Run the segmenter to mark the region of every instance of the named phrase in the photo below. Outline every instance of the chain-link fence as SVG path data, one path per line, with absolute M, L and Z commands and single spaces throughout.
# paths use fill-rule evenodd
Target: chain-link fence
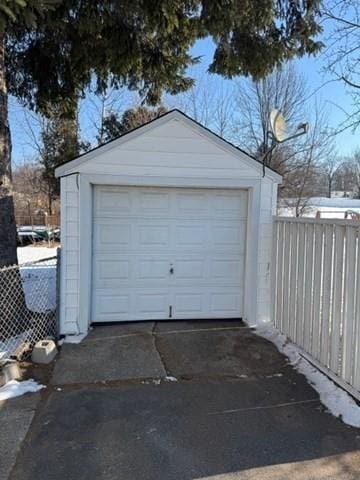
M 58 294 L 58 273 L 59 265 L 58 256 L 30 263 L 8 267 L 0 269 L 0 360 L 6 358 L 25 358 L 31 351 L 35 343 L 39 340 L 49 338 L 57 339 L 58 333 L 58 320 L 57 316 Z

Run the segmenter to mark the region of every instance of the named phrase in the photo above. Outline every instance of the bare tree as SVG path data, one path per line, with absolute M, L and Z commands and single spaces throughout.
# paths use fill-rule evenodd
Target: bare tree
M 41 176 L 38 184 L 45 188 L 47 196 L 47 208 L 49 216 L 53 214 L 52 209 L 53 201 L 59 197 L 60 191 L 59 179 L 55 178 L 55 168 L 62 163 L 73 158 L 89 148 L 88 144 L 79 140 L 79 128 L 78 115 L 75 119 L 64 117 L 59 110 L 53 109 L 47 118 L 34 112 L 24 111 L 23 120 L 23 131 L 27 146 L 34 150 L 35 162 L 38 167 L 35 173 Z
M 335 79 L 343 82 L 353 99 L 353 111 L 344 111 L 346 118 L 345 122 L 340 126 L 340 130 L 348 128 L 356 129 L 360 124 L 360 2 L 357 0 L 328 0 L 322 4 L 322 14 L 328 33 L 326 41 L 327 45 L 324 54 L 326 56 L 327 64 L 326 68 L 332 75 Z
M 96 134 L 96 143 L 100 144 L 104 143 L 106 135 L 105 131 L 106 129 L 106 119 L 113 115 L 119 116 L 130 105 L 133 100 L 129 92 L 123 88 L 118 88 L 112 85 L 110 80 L 106 89 L 99 93 L 90 88 L 88 94 L 80 104 L 80 112 L 84 111 L 92 130 L 95 130 Z M 91 140 L 91 143 L 95 143 L 93 136 L 90 132 Z M 89 132 L 85 132 L 88 136 Z
M 360 150 L 358 149 L 354 151 L 351 157 L 347 160 L 346 165 L 350 173 L 350 181 L 348 185 L 351 189 L 355 198 L 360 198 Z
M 327 114 L 322 104 L 318 101 L 312 102 L 307 101 L 308 95 L 308 89 L 304 77 L 299 74 L 291 64 L 287 64 L 263 80 L 257 82 L 249 80 L 243 80 L 238 83 L 236 101 L 238 122 L 235 133 L 240 146 L 244 147 L 260 161 L 264 161 L 266 165 L 277 170 L 283 177 L 283 185 L 280 191 L 282 202 L 294 208 L 297 216 L 301 215 L 305 212 L 309 199 L 316 192 L 318 167 L 329 155 L 333 147 L 327 123 Z M 309 132 L 305 135 L 283 144 L 275 145 L 274 140 L 270 132 L 270 111 L 275 108 L 279 109 L 283 114 L 287 122 L 289 133 L 295 132 L 300 122 L 307 120 L 310 124 Z
M 35 212 L 40 211 L 51 213 L 53 200 L 51 196 L 51 204 L 49 207 L 49 184 L 45 180 L 43 175 L 44 171 L 43 167 L 37 162 L 26 160 L 24 164 L 15 168 L 13 172 L 14 197 L 15 207 L 15 211 L 18 218 L 22 216 L 31 217 Z
M 233 131 L 234 111 L 234 93 L 233 86 L 228 82 L 223 80 L 221 81 L 215 77 L 208 74 L 203 74 L 198 76 L 197 80 L 193 87 L 186 92 L 175 97 L 170 97 L 165 100 L 169 106 L 179 108 L 195 120 L 205 126 L 209 128 L 222 137 L 231 140 Z
M 336 189 L 343 191 L 344 196 L 357 196 L 356 175 L 354 175 L 354 166 L 353 157 L 356 153 L 351 156 L 342 159 L 337 171 L 334 182 Z
M 274 146 L 274 140 L 270 133 L 270 112 L 275 108 L 279 109 L 286 119 L 290 131 L 295 130 L 298 124 L 304 120 L 304 99 L 308 94 L 308 88 L 304 77 L 296 72 L 292 64 L 286 64 L 284 68 L 276 70 L 262 81 L 241 80 L 237 83 L 236 103 L 239 120 L 235 132 L 238 139 L 254 155 L 260 158 Z M 283 158 L 287 160 L 288 155 L 293 153 L 288 144 L 276 146 L 273 155 L 266 158 L 267 165 L 281 170 L 281 162 Z
M 328 131 L 326 121 L 327 114 L 321 105 L 315 104 L 313 107 L 311 126 L 307 135 L 303 137 L 293 145 L 292 152 L 288 157 L 288 161 L 283 163 L 284 173 L 284 184 L 281 191 L 281 195 L 285 204 L 294 208 L 296 218 L 303 215 L 307 211 L 311 197 L 317 194 L 319 190 L 319 174 L 320 166 L 332 155 L 333 147 L 332 138 Z
M 327 197 L 331 198 L 335 182 L 340 166 L 340 162 L 338 156 L 335 154 L 331 154 L 321 163 L 320 168 L 320 174 L 324 180 Z

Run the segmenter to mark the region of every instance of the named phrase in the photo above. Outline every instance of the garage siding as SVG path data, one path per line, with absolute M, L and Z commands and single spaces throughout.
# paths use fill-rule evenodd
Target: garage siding
M 259 244 L 257 252 L 257 298 L 256 323 L 270 321 L 271 304 L 270 265 L 271 259 L 272 219 L 276 206 L 276 180 L 263 176 L 262 168 L 247 156 L 239 152 L 229 150 L 226 145 L 211 139 L 203 129 L 190 125 L 178 117 L 171 118 L 166 122 L 160 119 L 158 124 L 145 129 L 142 133 L 117 146 L 116 141 L 101 148 L 101 153 L 95 152 L 89 153 L 86 161 L 72 166 L 66 170 L 66 177 L 61 178 L 62 192 L 61 196 L 62 212 L 62 247 L 61 308 L 60 312 L 61 332 L 69 334 L 84 331 L 84 325 L 79 325 L 81 316 L 79 312 L 79 196 L 78 183 L 82 185 L 80 178 L 103 176 L 121 184 L 121 179 L 135 185 L 138 178 L 148 180 L 150 185 L 161 185 L 157 179 L 167 178 L 179 181 L 178 185 L 201 185 L 202 179 L 217 186 L 219 180 L 232 182 L 236 178 L 253 185 L 261 184 L 259 230 Z M 85 240 L 91 242 L 91 234 L 88 234 Z
M 61 302 L 60 309 L 60 331 L 70 334 L 79 334 L 78 320 L 79 304 L 78 298 L 79 274 L 79 191 L 78 189 L 77 174 L 61 178 L 61 241 L 62 245 L 61 254 L 61 283 L 60 298 Z
M 79 330 L 78 323 L 78 281 L 79 259 L 79 239 L 78 230 L 79 208 L 79 195 L 76 175 L 61 178 L 61 200 L 62 210 L 61 215 L 62 247 L 61 266 L 62 270 L 61 299 L 61 305 L 65 307 L 60 309 L 61 332 L 77 334 Z M 272 215 L 276 215 L 276 191 L 277 185 L 270 181 L 262 179 L 262 186 L 260 220 L 260 238 L 258 256 L 258 295 L 257 322 L 262 323 L 270 320 L 271 287 L 270 280 L 271 245 L 272 235 Z
M 187 177 L 201 178 L 205 176 L 216 178 L 232 178 L 239 175 L 243 178 L 254 178 L 254 174 L 261 178 L 262 170 L 260 165 L 257 172 L 253 167 L 248 166 L 249 159 L 240 152 L 235 156 L 182 123 L 178 120 L 173 120 L 165 124 L 149 130 L 140 136 L 125 143 L 118 149 L 111 149 L 81 165 L 77 171 L 83 173 L 90 174 L 143 176 L 148 175 L 153 177 L 160 176 Z M 245 158 L 241 162 L 241 156 Z

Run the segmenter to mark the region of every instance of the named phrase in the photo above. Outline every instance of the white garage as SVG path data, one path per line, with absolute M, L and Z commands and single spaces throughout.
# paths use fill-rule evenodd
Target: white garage
M 241 318 L 253 325 L 269 320 L 271 312 L 270 277 L 272 216 L 276 208 L 277 187 L 281 177 L 252 158 L 175 109 L 153 121 L 59 167 L 55 172 L 61 179 L 61 233 L 62 237 L 60 307 L 61 334 L 84 334 L 91 323 L 149 320 Z

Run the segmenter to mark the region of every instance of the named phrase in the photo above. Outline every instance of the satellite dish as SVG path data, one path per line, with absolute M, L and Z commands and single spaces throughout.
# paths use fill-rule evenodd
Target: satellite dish
M 285 119 L 281 113 L 278 109 L 275 109 L 271 111 L 270 116 L 270 121 L 271 131 L 274 137 L 277 142 L 283 142 L 286 138 L 287 128 Z

